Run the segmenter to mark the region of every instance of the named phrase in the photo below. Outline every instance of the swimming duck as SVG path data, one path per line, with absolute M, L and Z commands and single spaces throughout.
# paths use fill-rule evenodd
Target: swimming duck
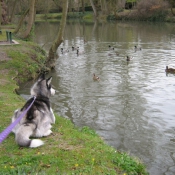
M 133 57 L 131 57 L 127 56 L 126 59 L 126 61 L 130 61 Z
M 61 48 L 61 52 L 63 55 L 63 48 Z
M 79 54 L 79 49 L 77 49 L 77 56 L 79 56 L 80 52 Z
M 81 51 L 80 53 L 79 48 L 78 46 L 77 52 L 77 56 L 84 54 L 84 51 Z
M 63 52 L 63 48 L 61 48 L 61 53 L 66 55 L 69 51 L 68 49 L 64 51 Z
M 95 72 L 93 75 L 93 80 L 95 80 L 99 81 L 101 79 L 99 77 L 95 75 Z
M 110 45 L 108 46 L 109 50 L 114 50 L 114 47 L 110 47 L 112 46 Z
M 108 53 L 109 56 L 114 56 L 112 55 L 116 56 L 115 55 L 118 56 L 119 56 L 119 52 L 117 51 L 115 51 L 114 47 L 110 50 L 114 50 L 109 52 L 111 53 Z
M 136 46 L 134 46 L 135 52 L 137 51 L 141 51 L 142 49 L 140 46 L 139 48 Z
M 166 66 L 165 72 L 170 73 L 175 73 L 175 69 L 173 68 L 168 68 L 168 66 Z

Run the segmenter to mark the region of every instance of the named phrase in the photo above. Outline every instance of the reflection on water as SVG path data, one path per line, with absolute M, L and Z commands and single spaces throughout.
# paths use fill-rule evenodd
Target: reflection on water
M 175 108 L 175 76 L 170 74 L 165 75 L 165 65 L 173 65 L 175 60 L 175 32 L 173 24 L 160 23 L 156 24 L 150 23 L 125 22 L 94 24 L 87 24 L 79 22 L 68 22 L 66 27 L 64 44 L 58 49 L 59 58 L 57 61 L 56 69 L 52 72 L 54 85 L 58 92 L 52 99 L 52 104 L 55 112 L 64 117 L 70 118 L 75 125 L 80 126 L 88 126 L 96 130 L 99 135 L 103 137 L 106 142 L 118 149 L 127 151 L 143 160 L 147 168 L 151 175 L 170 175 L 175 174 L 175 144 L 174 140 L 175 132 L 175 114 L 173 109 Z M 58 30 L 59 25 L 55 23 L 40 23 L 36 25 L 36 42 L 48 49 Z M 30 85 L 21 88 L 21 93 L 28 94 Z M 71 46 L 79 47 L 80 55 L 77 56 L 76 51 L 72 51 Z M 102 79 L 98 82 L 93 80 L 93 73 L 95 73 Z M 142 51 L 134 52 L 134 45 L 142 46 Z M 126 55 L 133 56 L 133 59 L 127 63 L 126 59 Z M 70 51 L 62 54 L 60 49 L 61 47 Z M 115 50 L 109 50 L 108 45 L 111 45 Z M 115 52 L 119 53 L 118 57 Z

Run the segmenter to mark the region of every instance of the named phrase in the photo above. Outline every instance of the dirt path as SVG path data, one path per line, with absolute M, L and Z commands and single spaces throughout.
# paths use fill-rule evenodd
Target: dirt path
M 0 50 L 0 62 L 3 61 L 7 61 L 11 59 L 12 58 L 9 58 L 5 52 Z

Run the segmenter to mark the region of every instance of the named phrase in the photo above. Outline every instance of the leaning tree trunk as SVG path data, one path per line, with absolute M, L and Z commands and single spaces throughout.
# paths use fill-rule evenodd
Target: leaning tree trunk
M 95 6 L 93 2 L 93 0 L 90 0 L 91 5 L 94 13 L 95 18 L 97 18 L 97 11 Z
M 97 11 L 95 6 L 93 2 L 93 0 L 90 0 L 91 5 L 94 13 L 95 18 L 97 18 Z
M 34 19 L 35 13 L 34 15 L 35 11 L 35 2 L 36 4 L 35 0 L 30 0 L 29 15 L 28 21 L 27 28 L 24 33 L 22 37 L 22 38 L 26 38 L 29 37 L 34 21 Z
M 56 53 L 57 49 L 59 46 L 63 41 L 63 36 L 65 28 L 67 15 L 68 7 L 68 0 L 64 0 L 63 2 L 63 6 L 62 17 L 61 19 L 59 31 L 57 36 L 54 42 L 53 42 L 51 47 L 49 51 L 48 57 L 46 62 L 47 66 L 51 68 L 52 70 L 55 66 L 55 63 L 57 58 L 56 57 Z
M 18 32 L 20 29 L 22 25 L 25 18 L 29 11 L 29 9 L 28 9 L 23 13 L 25 14 L 21 15 L 21 17 L 16 28 L 15 29 L 13 33 L 16 33 L 14 34 L 18 33 Z

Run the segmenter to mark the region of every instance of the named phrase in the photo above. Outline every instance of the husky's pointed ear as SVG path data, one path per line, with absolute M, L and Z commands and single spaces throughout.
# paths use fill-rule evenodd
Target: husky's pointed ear
M 50 85 L 52 80 L 52 76 L 46 80 L 47 85 Z
M 44 79 L 45 79 L 45 74 L 41 74 L 38 78 L 38 81 L 40 81 Z

